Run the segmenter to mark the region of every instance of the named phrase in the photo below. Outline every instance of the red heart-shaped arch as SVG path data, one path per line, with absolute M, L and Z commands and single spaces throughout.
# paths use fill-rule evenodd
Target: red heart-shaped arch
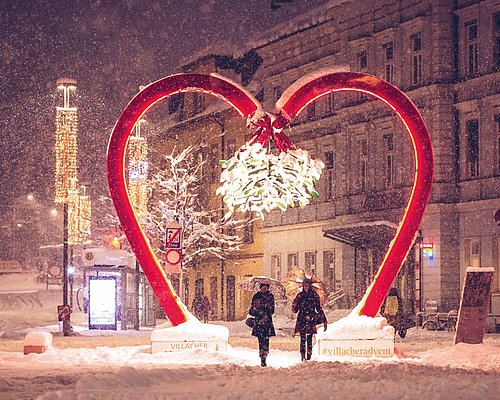
M 361 91 L 375 96 L 387 103 L 402 120 L 412 139 L 415 155 L 415 181 L 410 199 L 396 234 L 373 282 L 362 301 L 359 313 L 373 317 L 377 312 L 408 252 L 422 218 L 431 190 L 433 171 L 432 149 L 429 134 L 418 111 L 411 101 L 397 88 L 378 78 L 369 75 L 346 72 L 334 72 L 302 78 L 287 90 L 277 104 L 277 113 L 281 115 L 280 121 L 289 119 L 299 114 L 302 109 L 317 98 L 331 91 L 348 90 Z M 129 242 L 145 274 L 168 317 L 174 326 L 186 321 L 187 317 L 184 309 L 159 263 L 137 220 L 128 195 L 125 174 L 125 155 L 128 139 L 136 123 L 149 108 L 162 99 L 180 92 L 197 91 L 205 92 L 219 97 L 231 105 L 245 118 L 253 114 L 262 107 L 250 94 L 236 84 L 218 76 L 198 74 L 179 74 L 167 77 L 151 84 L 134 97 L 122 113 L 113 130 L 108 147 L 107 168 L 108 183 L 117 214 Z

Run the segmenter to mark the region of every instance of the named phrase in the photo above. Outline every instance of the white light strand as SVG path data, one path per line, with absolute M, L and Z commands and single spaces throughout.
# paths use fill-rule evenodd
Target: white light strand
M 223 184 L 217 190 L 217 194 L 221 194 L 228 208 L 227 219 L 235 210 L 240 212 L 252 211 L 256 212 L 263 218 L 263 210 L 269 212 L 274 209 L 278 208 L 284 211 L 289 207 L 294 207 L 297 203 L 302 209 L 313 199 L 319 196 L 314 186 L 321 176 L 324 165 L 322 161 L 311 159 L 307 151 L 299 149 L 281 153 L 277 155 L 270 153 L 258 143 L 251 145 L 245 145 L 230 159 L 220 161 L 223 169 L 220 180 Z

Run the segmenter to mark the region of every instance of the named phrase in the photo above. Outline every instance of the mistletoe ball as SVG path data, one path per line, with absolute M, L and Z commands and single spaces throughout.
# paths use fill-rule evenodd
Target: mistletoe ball
M 229 210 L 227 216 L 231 215 L 235 211 L 255 211 L 263 217 L 262 210 L 269 211 L 279 208 L 284 212 L 288 206 L 293 207 L 297 204 L 302 208 L 319 195 L 314 186 L 320 177 L 324 166 L 323 161 L 311 159 L 307 151 L 301 149 L 291 150 L 276 155 L 269 152 L 259 143 L 249 144 L 247 143 L 239 149 L 231 159 L 219 161 L 223 169 L 220 180 L 222 184 L 217 190 L 217 194 L 221 194 Z

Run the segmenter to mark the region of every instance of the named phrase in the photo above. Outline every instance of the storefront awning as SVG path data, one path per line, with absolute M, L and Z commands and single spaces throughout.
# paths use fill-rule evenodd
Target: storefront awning
M 395 235 L 397 228 L 397 224 L 383 220 L 377 220 L 379 221 L 365 222 L 335 226 L 328 226 L 323 228 L 323 236 L 336 241 L 356 247 L 371 249 L 375 249 L 386 248 Z

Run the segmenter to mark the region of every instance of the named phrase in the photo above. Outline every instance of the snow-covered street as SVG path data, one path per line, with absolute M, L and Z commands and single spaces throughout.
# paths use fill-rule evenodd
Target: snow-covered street
M 151 353 L 151 329 L 120 331 L 88 331 L 86 314 L 75 312 L 72 316 L 74 336 L 63 337 L 56 322 L 54 312 L 58 297 L 53 291 L 42 290 L 36 284 L 24 282 L 9 282 L 10 294 L 2 297 L 0 319 L 0 396 L 1 400 L 20 399 L 136 399 L 139 393 L 147 399 L 268 399 L 301 399 L 312 395 L 317 399 L 425 399 L 429 398 L 456 399 L 496 399 L 500 390 L 500 335 L 486 335 L 483 345 L 453 345 L 454 332 L 423 330 L 419 328 L 410 329 L 405 339 L 396 337 L 397 356 L 387 359 L 343 357 L 318 360 L 315 352 L 311 362 L 301 364 L 298 350 L 299 338 L 285 335 L 291 321 L 282 315 L 275 318 L 278 336 L 271 338 L 271 350 L 268 360 L 268 368 L 260 367 L 256 340 L 243 321 L 227 322 L 214 322 L 229 328 L 229 348 L 227 353 L 196 349 L 173 353 Z M 53 347 L 43 354 L 23 355 L 23 340 L 26 334 L 34 331 L 50 332 L 53 336 Z M 333 321 L 341 317 L 343 313 L 331 312 L 328 320 Z
M 411 399 L 415 398 L 468 399 L 496 399 L 500 388 L 499 359 L 490 370 L 432 366 L 438 357 L 431 357 L 427 360 L 371 360 L 300 363 L 298 355 L 293 352 L 273 351 L 269 359 L 271 368 L 258 368 L 256 353 L 248 349 L 238 348 L 226 355 L 200 350 L 192 350 L 179 354 L 150 355 L 146 346 L 134 347 L 83 349 L 70 349 L 50 352 L 44 355 L 23 356 L 18 353 L 1 354 L 1 369 L 0 387 L 3 399 L 136 399 L 139 392 L 143 398 L 154 399 L 174 398 L 179 399 L 253 399 L 257 397 L 265 399 L 299 399 L 312 394 L 318 399 L 342 398 L 349 399 Z M 446 352 L 441 355 L 446 358 L 451 352 Z
M 419 329 L 411 329 L 406 339 L 398 339 L 396 344 L 407 356 L 386 359 L 338 358 L 328 361 L 301 363 L 299 353 L 291 350 L 298 346 L 297 339 L 283 336 L 272 339 L 268 368 L 260 367 L 254 338 L 249 337 L 242 322 L 224 323 L 231 328 L 232 335 L 229 343 L 233 345 L 226 354 L 198 349 L 174 353 L 150 354 L 149 331 L 108 332 L 102 336 L 95 332 L 81 331 L 78 336 L 68 337 L 55 336 L 54 347 L 44 354 L 22 355 L 22 340 L 0 340 L 0 390 L 4 399 L 136 399 L 139 393 L 147 399 L 192 399 L 253 399 L 257 397 L 265 399 L 300 399 L 313 393 L 317 399 L 341 398 L 350 399 L 415 399 L 419 398 L 466 399 L 496 399 L 500 390 L 500 339 L 494 335 L 488 336 L 484 345 L 465 345 L 451 346 L 452 333 L 423 331 Z M 143 345 L 129 345 L 135 341 Z
M 59 327 L 54 321 L 58 292 L 44 290 L 32 281 L 9 282 L 3 277 L 4 288 L 9 286 L 9 293 L 0 298 L 0 396 L 1 400 L 20 399 L 136 399 L 139 394 L 146 399 L 256 399 L 301 399 L 312 395 L 317 399 L 425 399 L 429 398 L 454 399 L 496 399 L 500 390 L 500 335 L 487 334 L 483 345 L 453 345 L 454 332 L 423 330 L 419 328 L 410 329 L 405 339 L 396 338 L 397 357 L 383 359 L 344 357 L 318 360 L 314 353 L 312 362 L 300 363 L 299 338 L 286 335 L 286 329 L 292 321 L 281 315 L 275 318 L 278 336 L 271 338 L 271 350 L 268 360 L 269 368 L 260 367 L 256 340 L 243 321 L 227 322 L 214 322 L 229 328 L 229 348 L 227 353 L 196 349 L 173 353 L 151 353 L 151 329 L 120 331 L 88 331 L 86 314 L 77 312 L 72 315 L 74 336 L 64 337 L 59 331 Z M 23 355 L 23 340 L 26 334 L 33 331 L 50 332 L 53 336 L 53 347 L 43 354 Z M 333 322 L 344 315 L 338 312 L 330 312 L 329 320 Z

